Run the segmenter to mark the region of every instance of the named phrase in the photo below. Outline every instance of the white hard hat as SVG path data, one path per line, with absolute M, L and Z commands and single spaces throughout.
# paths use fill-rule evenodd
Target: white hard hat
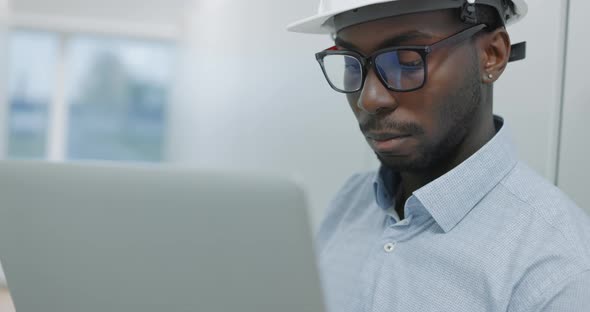
M 317 14 L 289 25 L 287 30 L 295 32 L 318 34 L 327 34 L 334 33 L 345 27 L 364 22 L 392 16 L 444 9 L 457 8 L 469 8 L 472 10 L 474 4 L 490 5 L 496 8 L 500 14 L 500 16 L 507 25 L 512 24 L 524 17 L 528 11 L 528 7 L 524 0 L 320 0 L 319 8 Z

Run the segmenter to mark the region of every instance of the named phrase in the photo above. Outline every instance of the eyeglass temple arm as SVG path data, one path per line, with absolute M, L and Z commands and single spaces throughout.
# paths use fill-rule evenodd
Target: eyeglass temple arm
M 480 25 L 469 28 L 447 38 L 439 41 L 427 47 L 427 52 L 431 52 L 437 49 L 445 47 L 454 45 L 469 38 L 486 27 L 485 23 Z
M 450 46 L 458 43 L 472 36 L 487 26 L 485 24 L 481 24 L 458 33 L 448 38 L 435 43 L 426 48 L 428 52 L 430 52 L 445 46 Z M 526 42 L 520 42 L 511 46 L 511 53 L 508 62 L 512 62 L 522 60 L 526 58 Z

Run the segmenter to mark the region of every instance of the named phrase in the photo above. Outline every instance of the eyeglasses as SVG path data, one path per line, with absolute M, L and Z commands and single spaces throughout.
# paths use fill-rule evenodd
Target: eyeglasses
M 348 50 L 339 50 L 335 47 L 317 53 L 316 57 L 329 84 L 334 90 L 343 93 L 354 93 L 362 90 L 368 71 L 370 65 L 379 79 L 389 90 L 400 92 L 407 92 L 419 89 L 425 85 L 428 71 L 426 59 L 429 54 L 441 48 L 459 43 L 473 36 L 486 27 L 484 23 L 464 30 L 430 45 L 420 46 L 405 46 L 393 47 L 379 50 L 367 57 L 357 52 Z

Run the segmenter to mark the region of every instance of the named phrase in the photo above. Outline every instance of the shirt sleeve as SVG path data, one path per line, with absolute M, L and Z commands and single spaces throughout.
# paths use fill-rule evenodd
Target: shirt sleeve
M 541 297 L 530 311 L 533 312 L 557 312 L 561 311 L 576 312 L 586 312 L 590 311 L 590 269 L 569 278 L 555 287 L 551 293 Z

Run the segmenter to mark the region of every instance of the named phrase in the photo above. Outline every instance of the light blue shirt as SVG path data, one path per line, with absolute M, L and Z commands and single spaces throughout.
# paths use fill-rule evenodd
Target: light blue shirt
M 354 175 L 345 184 L 331 203 L 317 236 L 317 245 L 320 269 L 327 307 L 330 312 L 470 312 L 489 311 L 500 312 L 561 311 L 590 312 L 590 218 L 563 193 L 517 158 L 507 127 L 501 117 L 495 116 L 497 133 L 488 143 L 457 167 L 414 192 L 404 204 L 405 220 L 400 220 L 395 210 L 395 194 L 389 194 L 399 183 L 399 175 L 383 167 L 379 171 Z

